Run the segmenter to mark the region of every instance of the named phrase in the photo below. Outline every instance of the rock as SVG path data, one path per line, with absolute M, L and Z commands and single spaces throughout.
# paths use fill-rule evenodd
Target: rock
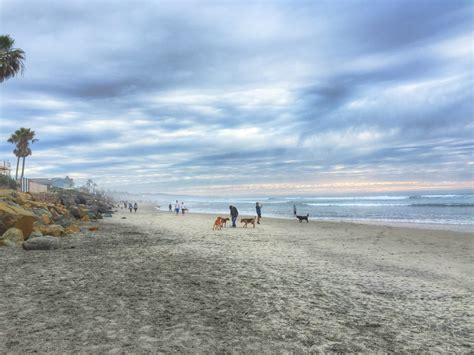
M 60 239 L 56 238 L 52 236 L 44 236 L 36 238 L 31 238 L 24 242 L 22 247 L 26 250 L 49 250 L 56 249 L 60 248 L 61 244 Z
M 53 224 L 54 225 L 40 225 L 36 226 L 43 235 L 50 235 L 56 237 L 58 237 L 65 234 L 65 230 L 62 226 Z
M 28 236 L 32 233 L 33 229 L 33 224 L 36 220 L 31 216 L 21 216 L 15 223 L 15 227 L 21 230 L 24 236 Z
M 88 215 L 89 211 L 86 207 L 82 207 L 78 208 L 79 210 L 79 214 L 80 218 L 84 217 L 84 216 Z
M 73 224 L 69 226 L 65 229 L 65 234 L 72 234 L 79 233 L 80 231 L 80 227 L 78 225 L 74 224 Z
M 0 245 L 3 246 L 7 246 L 22 245 L 20 244 L 24 241 L 24 237 L 23 234 L 21 230 L 17 228 L 10 228 L 1 236 L 0 241 Z
M 0 201 L 0 234 L 2 234 L 10 228 L 15 226 L 16 222 L 23 217 L 27 216 L 32 217 L 34 216 L 32 212 L 27 210 L 12 202 Z
M 85 204 L 83 205 L 87 204 L 87 200 L 85 196 L 82 194 L 78 194 L 75 198 L 75 203 L 78 204 Z
M 87 229 L 90 231 L 98 231 L 99 228 L 97 227 L 91 227 Z
M 86 215 L 82 217 L 81 220 L 81 221 L 86 222 L 90 222 L 90 219 L 88 215 Z
M 15 200 L 16 202 L 21 205 L 25 205 L 30 202 L 31 198 L 32 199 L 31 195 L 27 193 L 17 192 L 14 194 Z
M 39 231 L 33 231 L 30 235 L 28 239 L 28 240 L 32 238 L 44 237 L 43 236 L 43 234 Z
M 27 205 L 34 208 L 47 209 L 47 203 L 43 202 L 33 201 L 29 201 Z
M 72 223 L 73 221 L 70 220 L 70 219 L 63 216 L 60 216 L 55 222 L 55 224 L 62 226 L 64 228 L 65 228 L 69 227 Z
M 46 225 L 51 223 L 51 220 L 49 216 L 47 215 L 49 214 L 43 214 L 41 217 L 41 219 L 42 223 Z
M 76 206 L 71 206 L 70 208 L 69 206 L 69 211 L 70 215 L 77 219 L 79 219 L 81 218 L 80 209 Z
M 50 208 L 49 210 L 52 216 L 52 220 L 54 221 L 58 220 L 61 216 L 61 215 L 57 213 L 55 209 Z

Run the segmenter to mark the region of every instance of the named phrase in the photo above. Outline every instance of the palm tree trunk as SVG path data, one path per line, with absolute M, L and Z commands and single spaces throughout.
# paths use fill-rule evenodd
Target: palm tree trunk
M 20 180 L 22 180 L 24 176 L 25 159 L 27 157 L 23 157 L 22 169 L 21 176 Z
M 15 180 L 18 180 L 18 176 L 19 164 L 20 158 L 21 157 L 17 156 L 17 162 L 16 169 Z

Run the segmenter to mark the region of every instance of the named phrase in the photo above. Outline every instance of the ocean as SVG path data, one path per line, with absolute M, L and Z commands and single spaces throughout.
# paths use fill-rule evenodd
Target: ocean
M 196 212 L 218 214 L 227 214 L 229 204 L 238 207 L 240 215 L 255 215 L 255 202 L 260 202 L 263 206 L 262 211 L 263 217 L 293 218 L 293 205 L 295 205 L 299 216 L 309 214 L 311 220 L 319 220 L 372 222 L 386 224 L 397 223 L 429 225 L 460 226 L 462 230 L 474 230 L 474 194 L 407 194 L 396 196 L 385 195 L 322 197 L 265 197 L 245 198 L 187 197 L 183 200 L 190 212 Z M 169 202 L 165 201 L 159 201 L 162 210 L 166 210 Z

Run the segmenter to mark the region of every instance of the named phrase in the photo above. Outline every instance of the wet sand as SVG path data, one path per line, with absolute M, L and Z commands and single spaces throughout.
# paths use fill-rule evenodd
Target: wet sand
M 0 248 L 1 285 L 0 290 L 0 353 L 113 353 L 174 352 L 188 353 L 241 352 L 250 353 L 323 352 L 419 352 L 468 353 L 473 351 L 472 332 L 472 270 L 473 234 L 442 231 L 312 221 L 308 224 L 290 220 L 266 219 L 256 229 L 228 228 L 212 232 L 213 216 L 196 214 L 177 216 L 148 208 L 133 214 L 122 211 L 99 223 L 99 232 L 89 232 L 62 240 L 63 249 L 48 251 L 28 251 L 6 248 Z

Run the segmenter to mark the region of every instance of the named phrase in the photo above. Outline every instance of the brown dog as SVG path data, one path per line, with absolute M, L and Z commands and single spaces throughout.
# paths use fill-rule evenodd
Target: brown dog
M 243 218 L 241 219 L 241 223 L 245 223 L 244 224 L 243 228 L 247 228 L 248 223 L 253 225 L 253 229 L 254 227 L 255 229 L 256 217 L 252 217 L 254 218 Z
M 220 230 L 222 229 L 222 225 L 223 225 L 220 217 L 218 217 L 215 221 L 212 230 Z
M 231 220 L 229 218 L 217 217 L 217 218 L 221 220 L 221 225 L 222 223 L 223 227 L 227 227 L 226 226 L 227 221 Z

